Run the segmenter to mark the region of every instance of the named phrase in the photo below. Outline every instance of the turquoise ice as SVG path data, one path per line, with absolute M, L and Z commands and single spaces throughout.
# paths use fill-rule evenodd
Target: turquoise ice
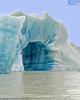
M 22 17 L 18 17 L 18 18 L 7 15 L 0 15 L 0 73 L 8 73 L 10 70 L 15 59 L 17 52 L 19 48 L 18 49 L 20 39 L 21 29 L 23 25 L 24 19 L 26 18 Z
M 22 42 L 21 40 L 22 46 L 22 54 L 23 60 L 24 70 L 28 71 L 29 70 L 39 70 L 37 71 L 46 70 L 52 70 L 54 66 L 58 67 L 59 63 L 58 62 L 60 61 L 56 61 L 55 57 L 55 51 L 56 53 L 55 49 L 59 48 L 61 44 L 62 45 L 65 44 L 67 42 L 68 34 L 67 36 L 67 31 L 63 23 L 55 20 L 47 13 L 42 13 L 42 15 L 40 16 L 36 14 L 32 14 L 28 15 L 25 14 L 20 11 L 17 11 L 13 13 L 12 12 L 11 16 L 16 16 L 16 17 L 20 16 L 24 16 L 26 17 L 21 33 L 22 31 Z M 44 53 L 47 52 L 47 54 Z
M 20 11 L 17 11 L 9 15 L 0 15 L 0 73 L 7 73 L 11 71 L 38 71 L 51 70 L 55 71 L 55 70 L 59 71 L 72 70 L 80 70 L 80 60 L 79 62 L 80 56 L 80 47 L 78 47 L 72 42 L 67 42 L 68 37 L 67 30 L 62 22 L 54 20 L 49 14 L 45 12 L 40 16 L 36 14 L 33 14 L 27 15 Z
M 21 33 L 22 31 L 22 42 L 21 40 L 22 46 L 22 50 L 23 62 L 21 59 L 20 62 L 22 61 L 25 70 L 47 70 L 45 69 L 54 70 L 64 70 L 62 71 L 69 70 L 80 70 L 80 60 L 79 62 L 80 56 L 80 48 L 78 47 L 73 43 L 67 42 L 68 36 L 67 30 L 62 22 L 54 20 L 49 14 L 45 12 L 40 16 L 36 14 L 33 14 L 27 15 L 20 11 L 17 11 L 13 13 L 12 12 L 11 16 L 17 16 L 15 17 L 24 16 L 26 17 Z M 46 56 L 44 52 L 44 46 L 42 49 L 41 45 L 43 44 L 46 48 L 47 54 Z M 45 59 L 47 58 L 47 63 L 45 63 Z M 41 55 L 39 55 L 40 53 L 41 51 Z M 29 45 L 32 44 L 34 45 Z M 19 67 L 18 65 L 17 68 Z M 39 44 L 40 43 L 42 44 Z M 33 51 L 30 51 L 31 50 Z M 18 61 L 19 63 L 19 60 Z

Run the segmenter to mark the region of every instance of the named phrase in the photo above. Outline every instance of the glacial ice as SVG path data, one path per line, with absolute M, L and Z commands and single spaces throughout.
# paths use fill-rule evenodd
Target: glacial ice
M 40 16 L 36 14 L 27 15 L 21 12 L 22 11 L 18 11 L 13 13 L 12 12 L 11 16 L 17 16 L 15 17 L 21 16 L 25 16 L 26 18 L 25 23 L 24 21 L 23 27 L 21 32 L 22 32 L 24 40 L 23 38 L 22 41 L 22 47 L 24 47 L 24 49 L 22 49 L 22 53 L 23 59 L 24 70 L 51 70 L 53 65 L 58 65 L 55 62 L 55 58 L 53 54 L 50 53 L 53 53 L 53 49 L 57 49 L 58 48 L 63 44 L 67 42 L 68 34 L 67 36 L 67 31 L 63 23 L 61 22 L 59 22 L 55 20 L 50 16 L 49 15 L 48 13 L 44 13 Z M 44 47 L 47 47 L 45 49 L 48 53 L 45 55 Z M 43 44 L 44 46 L 43 48 L 41 47 Z M 55 54 L 55 50 L 54 50 L 54 54 Z M 45 61 L 46 59 L 47 61 L 47 62 Z M 25 38 L 26 36 L 26 40 Z
M 48 45 L 52 43 L 54 47 L 58 47 L 64 43 L 66 43 L 68 36 L 67 31 L 63 23 L 61 22 L 59 22 L 53 19 L 49 14 L 45 12 L 44 14 L 43 12 L 41 16 L 40 16 L 36 14 L 32 14 L 28 15 L 25 14 L 20 11 L 17 11 L 13 13 L 12 12 L 11 16 L 18 16 L 16 17 L 21 16 L 25 16 L 26 18 L 24 24 L 23 23 L 22 33 L 24 36 L 25 38 L 26 36 L 26 44 L 28 44 L 30 42 L 35 42 L 39 41 L 46 45 Z M 22 42 L 24 44 L 25 44 L 24 39 Z
M 51 70 L 52 68 L 51 64 L 50 66 L 50 61 L 52 64 L 53 60 L 51 57 L 49 57 L 48 53 L 50 52 L 47 50 L 47 46 L 46 46 L 42 43 L 38 41 L 39 42 L 29 42 L 27 46 L 25 46 L 27 47 L 22 50 L 23 63 L 25 72 L 26 71 L 36 70 L 36 71 Z
M 25 17 L 18 17 L 18 18 L 13 16 L 5 15 L 0 15 L 0 73 L 8 73 L 10 70 L 17 54 L 19 48 L 16 48 L 20 46 L 19 45 L 20 38 L 19 38 L 21 33 L 21 29 L 23 25 L 23 23 L 25 19 Z
M 55 20 L 47 13 L 42 13 L 42 15 L 40 16 L 36 14 L 33 14 L 27 15 L 20 11 L 17 11 L 9 15 L 0 15 L 0 73 L 7 73 L 11 71 L 35 71 L 33 70 L 38 71 L 50 70 L 55 71 L 55 70 L 59 71 L 72 70 L 80 70 L 80 60 L 79 62 L 80 56 L 80 48 L 76 46 L 73 42 L 67 42 L 68 36 L 67 31 L 63 23 Z

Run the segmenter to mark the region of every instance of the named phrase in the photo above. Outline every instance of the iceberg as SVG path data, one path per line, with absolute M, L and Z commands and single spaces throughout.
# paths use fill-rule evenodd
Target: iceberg
M 68 36 L 67 30 L 65 26 L 62 22 L 54 20 L 48 13 L 44 12 L 43 12 L 41 16 L 34 14 L 27 15 L 24 13 L 20 11 L 15 11 L 17 12 L 14 12 L 9 15 L 0 15 L 0 73 L 7 73 L 11 71 L 47 71 L 45 70 L 57 71 L 76 70 L 80 70 L 80 61 L 79 63 L 80 55 L 80 47 L 78 47 L 72 42 L 67 42 Z

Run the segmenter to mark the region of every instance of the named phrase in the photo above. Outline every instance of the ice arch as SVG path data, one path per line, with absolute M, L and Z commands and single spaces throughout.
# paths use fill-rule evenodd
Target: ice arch
M 25 16 L 25 18 L 26 18 L 21 31 L 22 33 L 21 41 L 22 53 L 24 69 L 27 70 L 50 70 L 52 67 L 52 65 L 57 66 L 59 65 L 57 63 L 60 61 L 56 61 L 56 56 L 55 56 L 57 51 L 61 46 L 62 45 L 66 43 L 67 42 L 68 34 L 67 36 L 67 31 L 63 23 L 61 22 L 59 22 L 55 20 L 47 13 L 42 13 L 42 15 L 40 16 L 36 14 L 33 14 L 27 15 L 20 11 L 17 11 L 13 13 L 12 12 L 11 16 L 15 16 L 17 17 L 21 16 Z M 45 55 L 45 51 L 49 54 Z M 46 51 L 42 50 L 45 48 L 45 50 Z M 47 58 L 47 61 L 45 61 L 46 59 Z M 41 56 L 40 54 L 41 51 Z M 44 57 L 46 56 L 48 57 Z

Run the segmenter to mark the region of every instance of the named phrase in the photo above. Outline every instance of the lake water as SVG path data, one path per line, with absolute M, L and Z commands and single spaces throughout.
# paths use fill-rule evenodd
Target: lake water
M 40 71 L 34 72 L 35 71 L 30 71 L 28 72 L 18 72 L 7 74 L 0 74 L 0 98 L 10 98 L 10 99 L 11 100 L 11 98 L 16 98 L 16 99 L 21 100 L 21 99 L 20 98 L 24 98 L 26 99 L 22 99 L 23 100 L 80 100 L 80 72 L 58 72 L 46 71 L 42 71 L 44 72 Z

